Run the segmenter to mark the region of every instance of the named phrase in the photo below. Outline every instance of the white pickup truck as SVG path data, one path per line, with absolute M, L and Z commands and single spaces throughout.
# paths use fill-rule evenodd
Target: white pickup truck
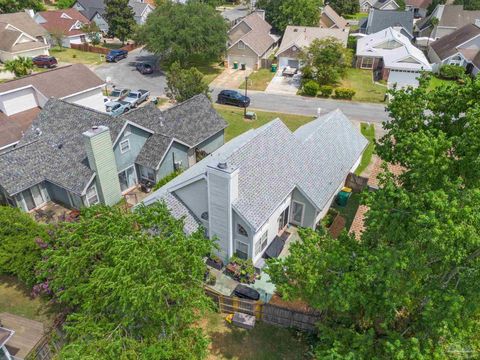
M 146 90 L 139 90 L 135 91 L 130 91 L 127 96 L 122 100 L 129 103 L 131 108 L 132 108 L 136 107 L 149 98 L 150 94 L 150 92 Z

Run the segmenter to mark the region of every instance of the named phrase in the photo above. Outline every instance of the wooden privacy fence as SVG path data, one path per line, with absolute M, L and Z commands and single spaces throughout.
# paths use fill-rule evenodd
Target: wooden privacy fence
M 317 312 L 307 312 L 297 311 L 279 306 L 258 301 L 237 298 L 223 295 L 208 287 L 205 288 L 206 293 L 214 302 L 218 307 L 219 312 L 230 313 L 238 312 L 253 315 L 260 321 L 277 326 L 294 328 L 298 330 L 313 332 L 317 330 L 315 324 L 321 320 L 321 313 Z
M 72 49 L 80 50 L 81 51 L 97 53 L 106 55 L 111 49 L 103 47 L 101 47 L 93 46 L 87 43 L 84 43 L 80 44 L 70 44 Z M 127 44 L 120 48 L 120 49 L 124 50 L 131 51 L 138 47 L 136 44 Z
M 361 192 L 368 187 L 368 178 L 362 177 L 357 175 L 353 173 L 349 173 L 346 180 L 345 185 L 345 186 L 350 188 L 355 192 Z

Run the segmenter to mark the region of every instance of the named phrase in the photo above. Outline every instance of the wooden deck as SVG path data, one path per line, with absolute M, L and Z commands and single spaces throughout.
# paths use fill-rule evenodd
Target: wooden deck
M 42 337 L 45 333 L 43 324 L 39 322 L 27 319 L 26 318 L 8 313 L 0 313 L 0 323 L 6 328 L 15 331 L 15 333 L 11 339 L 6 344 L 10 354 L 18 358 L 23 359 L 31 350 Z

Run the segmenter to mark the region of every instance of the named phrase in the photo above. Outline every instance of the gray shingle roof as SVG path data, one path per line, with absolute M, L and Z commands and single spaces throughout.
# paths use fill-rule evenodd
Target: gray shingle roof
M 90 20 L 93 20 L 92 19 L 97 12 L 101 15 L 103 16 L 104 15 L 106 6 L 103 0 L 77 0 L 76 2 L 80 4 L 86 10 L 80 11 L 85 17 L 86 17 Z
M 258 13 L 254 12 L 247 16 L 243 19 L 237 24 L 235 26 L 243 22 L 246 23 L 251 30 L 245 34 L 233 44 L 232 43 L 231 47 L 239 41 L 242 41 L 248 45 L 258 56 L 262 56 L 276 41 L 276 39 L 270 35 L 271 25 L 262 18 Z
M 345 178 L 367 145 L 367 141 L 340 110 L 335 110 L 300 128 L 293 134 L 278 118 L 257 129 L 249 131 L 234 139 L 192 167 L 150 196 L 144 201 L 146 205 L 165 196 L 171 188 L 205 173 L 208 165 L 215 165 L 220 161 L 225 161 L 230 165 L 239 169 L 239 197 L 233 205 L 234 209 L 256 229 L 260 228 L 272 213 L 294 188 L 300 189 L 319 210 L 324 208 L 329 199 L 333 196 L 338 186 Z
M 135 162 L 140 165 L 148 167 L 154 169 L 156 169 L 165 153 L 166 153 L 171 142 L 173 138 L 159 134 L 154 134 L 148 138 L 139 154 L 138 155 Z
M 480 34 L 480 28 L 473 24 L 468 24 L 453 32 L 433 42 L 430 46 L 435 52 L 441 60 L 443 60 L 454 54 L 458 52 L 457 47 Z
M 367 34 L 372 34 L 391 27 L 402 27 L 405 31 L 407 36 L 412 37 L 413 31 L 413 24 L 414 16 L 413 11 L 402 11 L 386 10 L 372 9 L 369 14 L 368 18 L 362 19 L 359 25 L 362 30 Z
M 163 200 L 170 211 L 173 217 L 179 219 L 183 219 L 184 223 L 184 230 L 186 234 L 190 234 L 196 231 L 202 224 L 200 220 L 188 209 L 178 197 L 173 194 L 168 193 L 164 195 Z

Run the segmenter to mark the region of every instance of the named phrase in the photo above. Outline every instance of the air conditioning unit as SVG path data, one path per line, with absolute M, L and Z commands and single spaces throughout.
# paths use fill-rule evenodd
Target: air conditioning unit
M 176 161 L 175 160 L 174 165 L 175 170 L 179 170 L 180 169 L 182 165 L 182 161 Z

